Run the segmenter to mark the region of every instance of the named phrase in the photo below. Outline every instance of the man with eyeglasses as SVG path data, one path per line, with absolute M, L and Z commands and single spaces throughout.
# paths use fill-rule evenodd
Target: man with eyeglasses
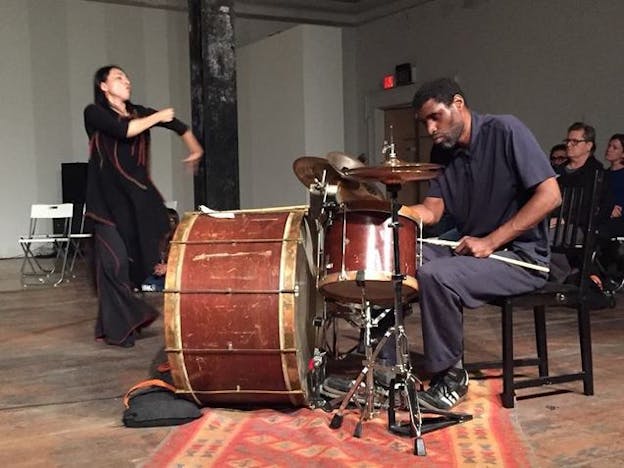
M 594 127 L 583 122 L 576 122 L 568 127 L 567 137 L 562 141 L 566 146 L 568 160 L 567 164 L 555 167 L 560 188 L 575 186 L 592 187 L 596 171 L 605 171 L 604 166 L 594 157 L 596 133 Z M 576 267 L 578 268 L 578 259 L 570 258 L 563 254 L 552 254 L 550 267 L 551 271 L 550 281 L 564 282 Z M 596 219 L 596 225 L 599 226 L 608 220 L 613 208 L 614 202 L 610 185 L 607 177 L 603 177 L 603 183 L 598 202 L 599 210 Z M 588 212 L 591 208 L 591 200 L 588 196 L 583 203 L 582 212 Z
M 594 127 L 583 122 L 576 122 L 568 127 L 567 136 L 563 141 L 566 146 L 568 164 L 556 167 L 555 171 L 559 174 L 558 180 L 560 187 L 571 186 L 588 186 L 593 183 L 595 171 L 604 171 L 604 166 L 594 157 L 596 133 Z M 613 200 L 607 178 L 605 176 L 599 200 L 599 213 L 596 220 L 598 226 L 608 219 L 613 207 Z M 588 200 L 584 211 L 590 209 Z

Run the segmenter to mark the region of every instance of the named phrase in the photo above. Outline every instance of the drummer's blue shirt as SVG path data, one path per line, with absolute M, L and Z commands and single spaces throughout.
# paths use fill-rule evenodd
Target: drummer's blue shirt
M 481 115 L 471 111 L 472 122 L 469 148 L 457 146 L 448 150 L 451 154 L 450 162 L 441 175 L 432 181 L 427 197 L 443 198 L 445 208 L 455 219 L 460 236 L 468 235 L 478 237 L 486 236 L 513 217 L 532 196 L 537 185 L 555 174 L 547 157 L 528 128 L 516 118 L 510 115 Z M 526 231 L 501 249 L 508 248 L 527 260 L 544 265 L 548 265 L 550 256 L 547 219 L 545 219 L 536 226 Z

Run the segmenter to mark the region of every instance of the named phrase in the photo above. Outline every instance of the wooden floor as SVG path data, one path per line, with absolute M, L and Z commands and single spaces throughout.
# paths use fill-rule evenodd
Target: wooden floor
M 121 397 L 130 386 L 148 376 L 151 368 L 162 360 L 163 336 L 162 318 L 146 331 L 134 348 L 127 349 L 109 346 L 93 341 L 96 300 L 91 286 L 85 274 L 57 287 L 21 288 L 18 279 L 19 260 L 0 260 L 0 370 L 3 376 L 0 391 L 0 466 L 13 467 L 128 467 L 140 465 L 170 432 L 171 428 L 128 429 L 121 424 L 122 406 Z M 623 466 L 624 450 L 621 440 L 624 433 L 624 408 L 622 395 L 624 382 L 624 306 L 613 308 L 592 313 L 596 396 L 589 397 L 582 395 L 580 382 L 547 388 L 566 392 L 526 399 L 535 390 L 521 390 L 515 409 L 509 410 L 531 448 L 534 467 L 600 467 Z M 495 310 L 485 308 L 465 313 L 467 360 L 477 360 L 497 356 L 499 349 L 499 316 Z M 564 368 L 579 365 L 574 315 L 563 309 L 551 315 L 550 341 L 552 366 Z M 519 313 L 516 325 L 518 353 L 532 349 L 531 313 Z M 416 353 L 421 347 L 418 312 L 407 318 L 407 331 L 411 346 Z M 149 299 L 158 305 L 163 297 L 155 293 Z M 618 301 L 624 305 L 624 296 Z

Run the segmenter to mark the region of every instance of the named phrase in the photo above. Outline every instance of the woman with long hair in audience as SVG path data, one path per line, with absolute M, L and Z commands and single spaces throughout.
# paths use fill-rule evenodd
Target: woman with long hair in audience
M 110 65 L 98 69 L 94 76 L 94 102 L 84 109 L 84 121 L 89 140 L 90 155 L 87 190 L 86 213 L 94 222 L 95 263 L 98 300 L 98 312 L 94 337 L 109 344 L 130 347 L 134 345 L 136 333 L 156 320 L 158 313 L 152 306 L 136 297 L 133 291 L 151 274 L 159 263 L 163 243 L 169 231 L 168 215 L 163 199 L 150 178 L 150 128 L 157 126 L 176 132 L 185 144 L 190 154 L 182 161 L 194 168 L 203 154 L 202 148 L 187 125 L 175 118 L 174 108 L 157 110 L 130 102 L 131 82 L 120 66 Z
M 610 137 L 605 153 L 605 159 L 611 165 L 606 172 L 607 182 L 611 188 L 614 204 L 609 218 L 598 227 L 599 255 L 600 262 L 611 288 L 618 290 L 624 285 L 624 250 L 616 239 L 624 237 L 624 219 L 623 215 L 624 203 L 624 134 L 618 133 Z

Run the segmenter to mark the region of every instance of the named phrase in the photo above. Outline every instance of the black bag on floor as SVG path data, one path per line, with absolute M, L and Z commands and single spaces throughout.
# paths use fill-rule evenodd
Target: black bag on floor
M 201 413 L 197 405 L 190 401 L 177 397 L 173 386 L 159 379 L 152 379 L 141 382 L 130 389 L 124 398 L 125 409 L 122 420 L 126 427 L 150 427 L 179 425 L 187 423 L 201 417 Z

